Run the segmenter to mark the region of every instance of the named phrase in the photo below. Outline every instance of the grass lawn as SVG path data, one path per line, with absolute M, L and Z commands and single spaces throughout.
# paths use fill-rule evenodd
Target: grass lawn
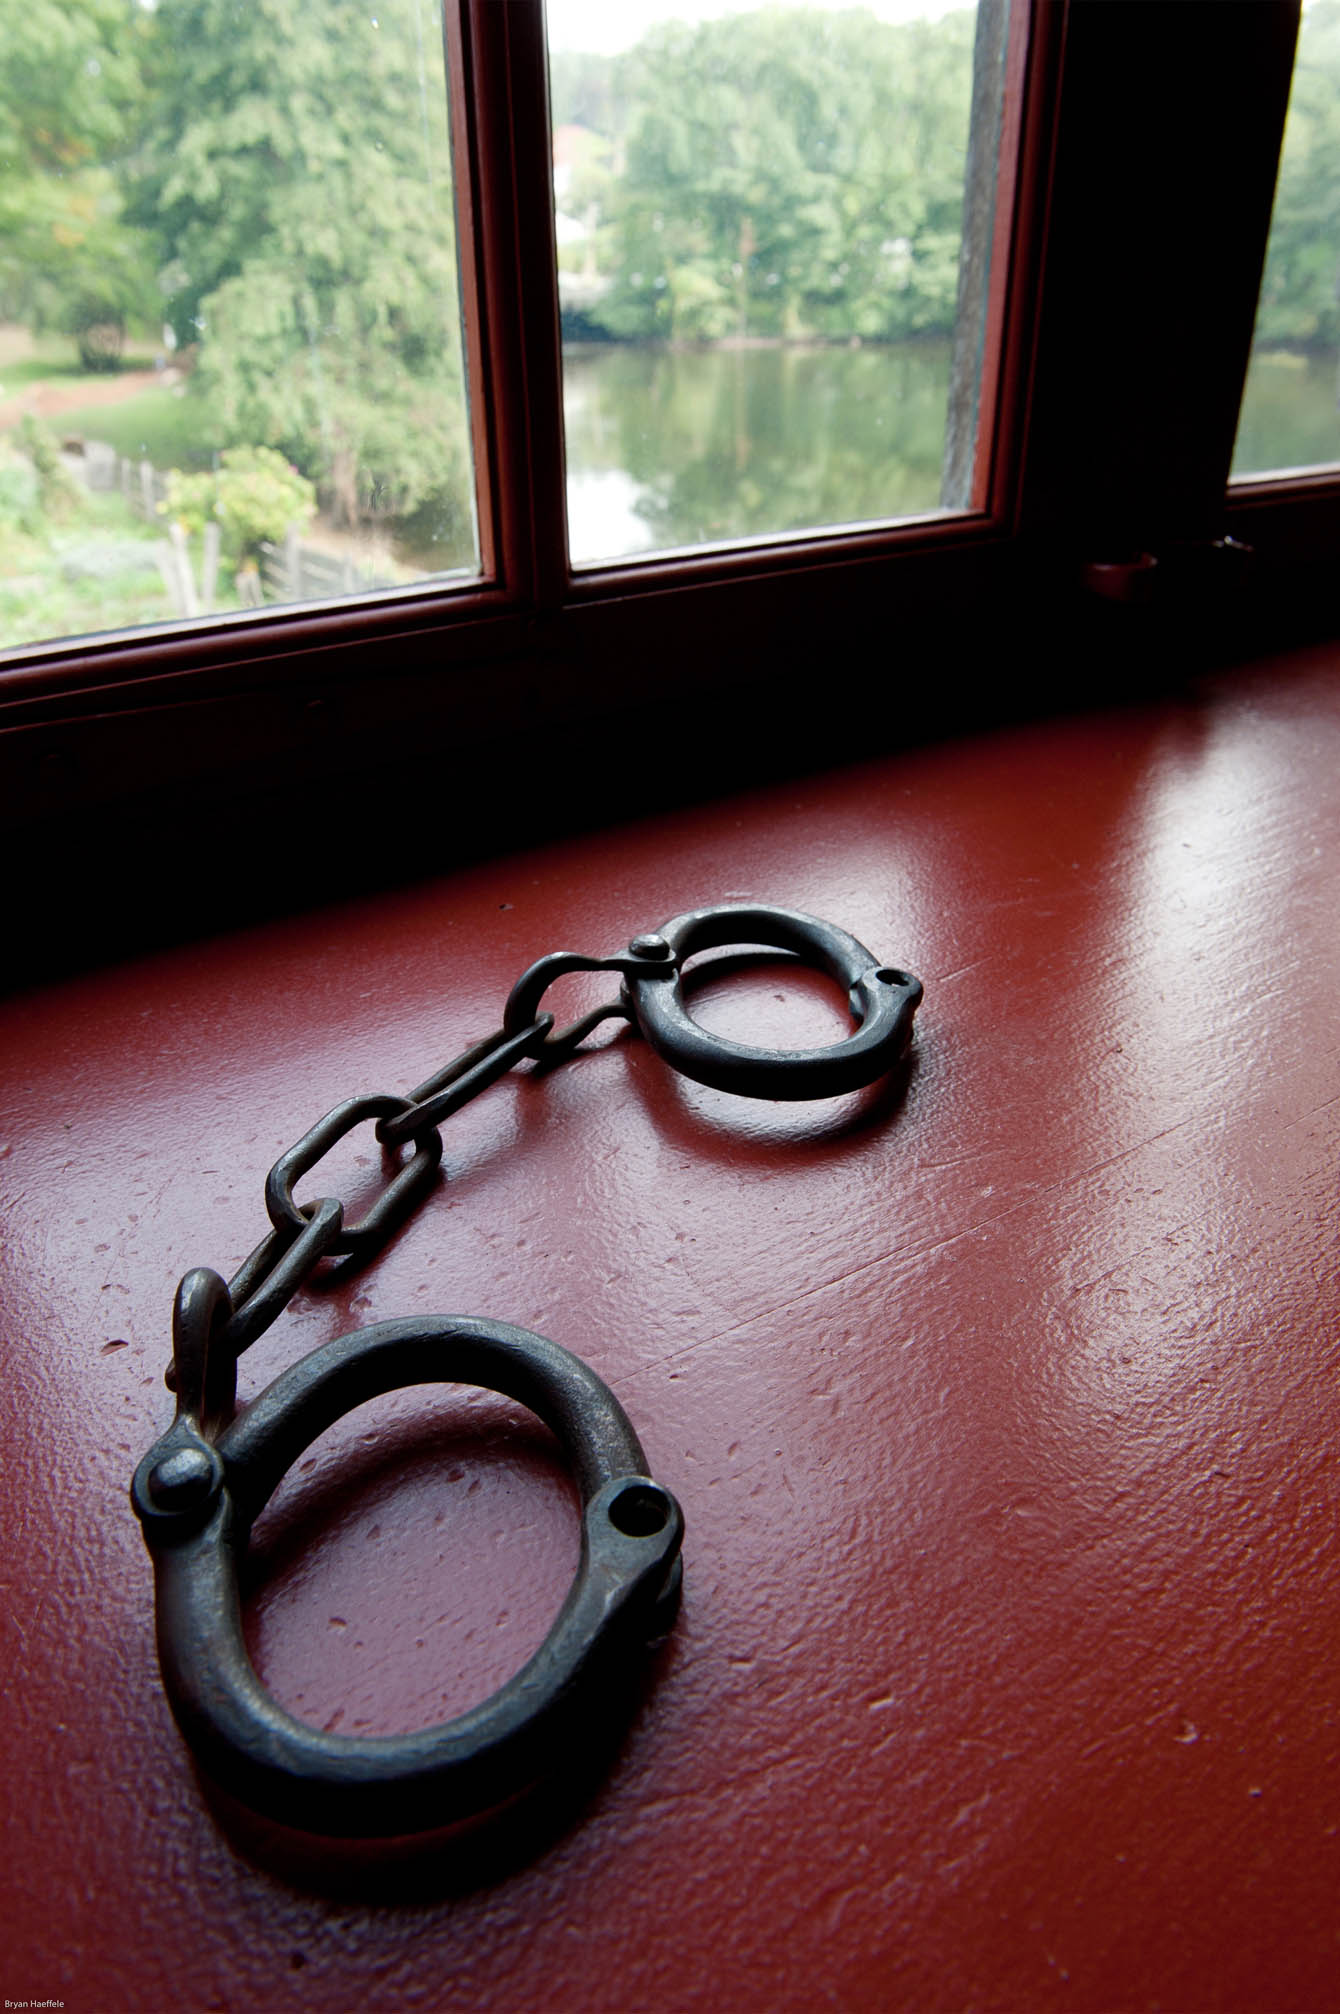
M 0 325 L 0 397 L 10 397 L 34 382 L 64 383 L 84 379 L 103 384 L 115 378 L 117 372 L 88 373 L 80 361 L 73 339 L 52 333 L 36 336 L 13 325 Z M 153 368 L 154 351 L 138 339 L 124 351 L 119 368 L 127 371 Z
M 76 358 L 55 358 L 34 356 L 0 366 L 0 391 L 6 398 L 16 395 L 31 384 L 43 382 L 75 382 L 87 376 Z
M 88 387 L 88 403 L 62 404 L 46 416 L 46 422 L 57 435 L 79 434 L 106 442 L 131 459 L 147 459 L 159 468 L 208 469 L 218 446 L 206 405 L 192 395 L 190 385 L 153 385 L 124 399 L 108 398 L 122 374 L 152 370 L 154 353 L 140 336 L 126 349 L 118 371 L 89 373 L 81 365 L 73 339 L 53 334 L 35 336 L 20 327 L 0 324 L 0 403 L 19 400 L 33 385 L 58 387 L 63 399 L 73 399 L 83 385 Z
M 156 387 L 122 402 L 75 407 L 61 413 L 51 424 L 63 436 L 78 434 L 106 442 L 127 458 L 148 460 L 158 469 L 182 468 L 186 470 L 210 468 L 218 445 L 205 403 L 192 397 L 189 388 Z

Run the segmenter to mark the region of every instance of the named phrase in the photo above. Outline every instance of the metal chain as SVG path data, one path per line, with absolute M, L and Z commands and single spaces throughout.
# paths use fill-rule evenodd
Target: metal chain
M 676 968 L 671 948 L 660 936 L 635 937 L 626 953 L 605 960 L 568 952 L 548 954 L 529 967 L 509 994 L 501 1029 L 462 1052 L 403 1097 L 385 1094 L 348 1098 L 333 1108 L 277 1159 L 265 1182 L 265 1203 L 273 1227 L 227 1283 L 209 1268 L 194 1268 L 180 1282 L 174 1317 L 174 1356 L 165 1381 L 177 1395 L 178 1411 L 210 1434 L 232 1417 L 238 1357 L 281 1315 L 323 1259 L 344 1255 L 361 1264 L 371 1258 L 420 1201 L 436 1174 L 444 1148 L 439 1128 L 445 1120 L 526 1058 L 546 1069 L 568 1059 L 596 1026 L 610 1017 L 633 1019 L 626 996 L 600 1006 L 555 1035 L 553 1014 L 540 1011 L 540 999 L 557 977 L 577 971 L 668 972 Z M 334 1197 L 299 1205 L 293 1186 L 360 1123 L 373 1120 L 375 1137 L 389 1155 L 407 1144 L 414 1150 L 357 1222 L 346 1223 L 344 1204 Z

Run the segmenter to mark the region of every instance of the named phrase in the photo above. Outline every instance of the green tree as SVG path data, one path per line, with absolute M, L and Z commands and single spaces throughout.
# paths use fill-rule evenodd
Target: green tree
M 971 78 L 972 14 L 894 27 L 863 11 L 829 15 L 797 8 L 654 29 L 626 58 L 618 92 L 627 104 L 626 165 L 611 181 L 607 203 L 612 288 L 601 315 L 615 334 L 695 339 L 816 334 L 890 338 L 953 326 Z
M 152 32 L 152 16 L 134 0 L 0 0 L 0 312 L 35 327 L 61 326 L 77 337 L 87 364 L 115 361 L 127 321 L 152 319 L 158 308 L 150 240 L 125 221 L 117 172 L 135 143 L 144 106 L 143 64 Z
M 463 525 L 470 523 L 466 443 L 439 8 L 429 0 L 248 0 L 161 0 L 157 10 L 157 115 L 136 191 L 136 215 L 161 236 L 169 316 L 182 345 L 200 344 L 192 395 L 208 402 L 224 441 L 275 447 L 318 484 L 345 522 L 412 509 L 433 493 L 446 494 Z
M 1264 346 L 1327 347 L 1340 342 L 1340 84 L 1340 0 L 1314 0 L 1303 16 L 1257 323 L 1257 341 Z
M 597 132 L 612 135 L 621 125 L 621 107 L 615 91 L 615 59 L 599 53 L 553 50 L 549 60 L 551 122 L 555 129 L 568 124 L 578 124 Z

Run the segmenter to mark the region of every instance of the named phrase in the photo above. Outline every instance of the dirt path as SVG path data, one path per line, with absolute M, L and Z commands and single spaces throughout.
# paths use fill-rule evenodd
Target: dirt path
M 14 425 L 28 413 L 48 422 L 71 410 L 88 406 L 118 404 L 163 384 L 163 374 L 147 369 L 120 373 L 103 378 L 89 377 L 73 383 L 65 380 L 39 380 L 26 385 L 20 393 L 0 401 L 0 431 Z

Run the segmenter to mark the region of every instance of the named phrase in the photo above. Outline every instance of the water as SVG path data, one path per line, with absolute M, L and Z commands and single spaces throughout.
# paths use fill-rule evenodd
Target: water
M 938 509 L 951 349 L 946 339 L 893 345 L 673 350 L 621 345 L 569 345 L 564 354 L 569 516 L 573 558 L 580 565 L 672 548 L 930 513 Z M 1233 474 L 1340 462 L 1337 356 L 1261 354 L 1252 360 L 1239 429 Z M 420 551 L 402 554 L 431 570 L 445 563 Z
M 766 347 L 679 351 L 621 346 L 571 346 L 564 353 L 569 518 L 572 556 L 579 564 L 661 549 L 930 512 L 938 508 L 948 390 L 949 344 L 944 340 L 868 347 Z
M 1340 359 L 1333 350 L 1305 356 L 1290 352 L 1266 352 L 1252 355 L 1233 458 L 1232 475 L 1241 478 L 1253 473 L 1340 463 L 1340 406 L 1337 402 Z

